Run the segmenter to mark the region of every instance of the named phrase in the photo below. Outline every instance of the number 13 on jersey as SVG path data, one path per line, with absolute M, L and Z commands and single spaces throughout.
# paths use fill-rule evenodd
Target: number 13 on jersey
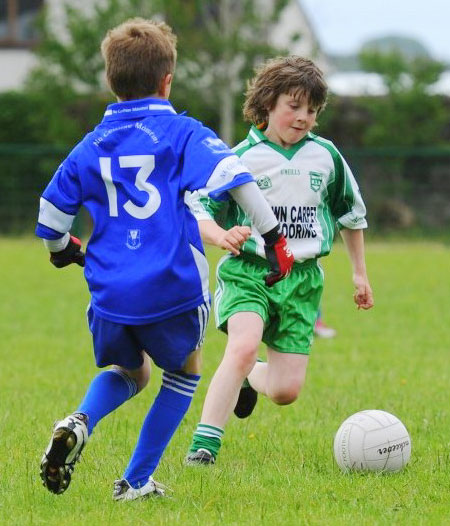
M 161 203 L 161 197 L 159 192 L 156 187 L 147 181 L 148 178 L 155 168 L 155 155 L 131 155 L 129 156 L 119 156 L 118 160 L 120 168 L 138 168 L 134 184 L 137 189 L 144 192 L 148 195 L 148 200 L 144 205 L 140 206 L 129 200 L 125 203 L 123 207 L 128 214 L 138 219 L 147 219 L 157 211 Z M 111 157 L 100 157 L 99 159 L 101 176 L 106 188 L 109 206 L 109 215 L 112 217 L 119 217 L 118 208 L 117 189 L 113 179 L 111 167 Z

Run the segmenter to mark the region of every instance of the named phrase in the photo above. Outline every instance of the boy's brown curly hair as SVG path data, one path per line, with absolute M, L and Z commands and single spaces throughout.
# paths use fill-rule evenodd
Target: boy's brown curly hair
M 317 109 L 319 114 L 326 104 L 328 89 L 321 70 L 310 60 L 295 55 L 284 57 L 279 57 L 269 60 L 256 69 L 256 75 L 248 84 L 243 111 L 244 119 L 256 125 L 267 123 L 269 113 L 275 106 L 280 94 L 290 94 L 299 99 L 306 98 L 310 106 Z

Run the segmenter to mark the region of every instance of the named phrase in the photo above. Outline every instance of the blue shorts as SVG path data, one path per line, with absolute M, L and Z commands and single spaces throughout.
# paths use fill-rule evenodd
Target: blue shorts
M 165 320 L 143 325 L 125 325 L 109 321 L 96 315 L 91 306 L 88 308 L 87 315 L 89 328 L 93 336 L 94 351 L 97 367 L 104 367 L 110 365 L 117 365 L 129 369 L 137 369 L 144 363 L 141 351 L 145 351 L 152 359 L 157 366 L 167 371 L 176 371 L 183 367 L 189 354 L 202 344 L 209 316 L 210 306 L 207 302 L 198 307 Z

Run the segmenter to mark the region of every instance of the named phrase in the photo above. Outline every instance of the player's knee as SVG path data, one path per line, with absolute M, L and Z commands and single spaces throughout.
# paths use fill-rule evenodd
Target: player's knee
M 302 386 L 300 382 L 296 381 L 292 381 L 287 385 L 276 388 L 267 394 L 271 400 L 278 405 L 287 405 L 291 404 L 296 401 L 300 393 Z
M 184 366 L 182 367 L 182 371 L 188 374 L 197 374 L 197 375 L 201 373 L 202 363 L 202 357 L 201 348 L 198 348 L 189 355 L 186 361 Z
M 145 388 L 148 383 L 150 378 L 150 374 L 151 370 L 149 357 L 145 354 L 143 363 L 140 368 L 129 370 L 119 366 L 116 368 L 120 370 L 135 382 L 137 387 L 137 392 L 138 392 Z
M 140 370 L 136 375 L 132 376 L 132 377 L 136 383 L 138 392 L 145 388 L 149 381 L 150 375 L 150 368 L 143 368 L 143 370 Z
M 146 368 L 141 372 L 136 380 L 135 379 L 138 388 L 138 392 L 145 388 L 149 381 L 150 377 L 150 368 Z
M 128 376 L 131 380 L 135 382 L 137 388 L 136 392 L 140 392 L 148 383 L 150 375 L 150 371 L 144 370 L 143 371 L 139 370 L 129 370 L 121 368 L 117 368 L 124 374 Z
M 257 359 L 258 347 L 252 343 L 241 342 L 240 345 L 234 346 L 228 350 L 228 354 L 234 365 L 238 370 L 242 372 L 246 375 L 250 372 L 254 365 Z
M 270 397 L 271 400 L 278 405 L 287 405 L 291 404 L 297 400 L 298 396 L 298 391 L 297 393 L 292 391 L 278 391 L 276 392 L 271 394 Z

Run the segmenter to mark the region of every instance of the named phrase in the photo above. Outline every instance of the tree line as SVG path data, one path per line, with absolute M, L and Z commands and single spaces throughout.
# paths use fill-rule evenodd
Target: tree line
M 2 212 L 21 221 L 14 197 L 28 188 L 31 202 L 45 185 L 58 163 L 73 145 L 101 119 L 106 104 L 115 102 L 104 81 L 100 43 L 108 29 L 133 16 L 164 19 L 172 26 L 178 37 L 178 61 L 171 99 L 177 111 L 186 111 L 212 128 L 227 142 L 234 145 L 246 136 L 248 127 L 241 115 L 245 88 L 255 66 L 266 58 L 288 53 L 288 49 L 279 49 L 268 43 L 270 28 L 276 23 L 289 0 L 264 1 L 260 0 L 109 0 L 93 3 L 89 11 L 82 10 L 67 0 L 62 4 L 64 30 L 54 24 L 51 11 L 44 9 L 37 22 L 41 36 L 39 45 L 35 50 L 38 62 L 21 91 L 0 94 L 0 197 Z M 364 71 L 379 73 L 386 88 L 386 95 L 374 97 L 337 97 L 331 94 L 326 110 L 320 115 L 317 133 L 334 141 L 340 149 L 405 148 L 412 152 L 431 147 L 447 147 L 450 139 L 450 98 L 431 93 L 430 88 L 439 78 L 444 69 L 444 64 L 422 56 L 406 56 L 394 49 L 381 52 L 365 49 L 358 58 Z M 398 188 L 399 196 L 412 173 L 426 169 L 406 155 L 393 157 L 389 162 L 377 160 L 380 176 L 390 180 L 388 188 Z M 34 218 L 34 209 L 28 214 Z

